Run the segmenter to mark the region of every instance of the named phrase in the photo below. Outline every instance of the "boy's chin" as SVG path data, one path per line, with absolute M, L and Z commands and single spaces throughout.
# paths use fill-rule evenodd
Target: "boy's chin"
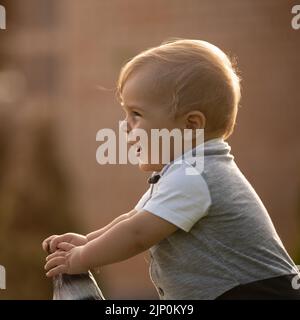
M 162 169 L 164 165 L 158 164 L 148 164 L 140 162 L 139 165 L 139 170 L 146 172 L 154 171 L 159 172 L 157 171 L 161 171 L 161 169 Z

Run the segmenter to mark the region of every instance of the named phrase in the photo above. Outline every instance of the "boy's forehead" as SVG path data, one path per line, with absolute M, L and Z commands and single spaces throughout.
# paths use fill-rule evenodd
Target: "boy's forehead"
M 133 72 L 128 78 L 124 84 L 122 92 L 122 104 L 127 105 L 132 105 L 141 106 L 149 104 L 150 105 L 159 103 L 161 104 L 165 103 L 169 95 L 169 90 L 163 88 L 163 84 L 160 80 L 157 68 L 155 67 L 147 67 L 137 71 Z

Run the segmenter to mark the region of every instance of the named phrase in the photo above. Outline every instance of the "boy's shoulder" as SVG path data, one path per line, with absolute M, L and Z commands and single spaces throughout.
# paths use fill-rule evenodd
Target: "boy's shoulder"
M 230 166 L 234 158 L 232 154 L 230 153 L 231 149 L 230 145 L 221 138 L 216 138 L 205 142 L 204 144 L 199 145 L 194 149 L 187 152 L 182 156 L 165 166 L 161 172 L 162 179 L 160 179 L 161 184 L 163 181 L 172 183 L 175 185 L 189 186 L 194 185 L 197 187 L 198 182 L 206 179 L 205 170 L 214 171 L 216 167 Z

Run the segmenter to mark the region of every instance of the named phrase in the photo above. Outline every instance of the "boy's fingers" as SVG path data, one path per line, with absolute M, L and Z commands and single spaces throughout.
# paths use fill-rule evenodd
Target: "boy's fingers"
M 57 266 L 64 265 L 65 263 L 65 257 L 59 256 L 60 257 L 55 257 L 47 262 L 44 268 L 44 269 L 48 271 L 53 268 Z
M 43 250 L 47 252 L 48 243 L 44 241 L 43 243 L 42 241 L 42 246 Z
M 58 235 L 53 235 L 47 238 L 42 242 L 42 246 L 43 250 L 47 252 L 48 250 L 49 252 L 49 243 L 53 238 L 57 236 Z
M 55 252 L 57 248 L 57 245 L 60 244 L 58 243 L 62 241 L 63 237 L 63 235 L 59 236 L 57 236 L 52 239 L 51 238 L 50 245 L 50 250 L 51 252 Z
M 65 251 L 69 251 L 75 247 L 74 245 L 66 242 L 62 242 L 58 244 L 57 247 Z
M 59 274 L 63 273 L 67 273 L 67 266 L 65 265 L 60 265 L 52 269 L 48 272 L 46 274 L 47 277 L 52 277 Z
M 52 238 L 58 236 L 56 235 L 52 235 L 48 237 L 49 238 L 44 239 L 43 244 L 45 242 L 49 242 Z
M 48 261 L 56 257 L 61 257 L 66 255 L 66 252 L 62 250 L 58 250 L 53 253 L 48 255 L 45 260 Z
M 50 249 L 50 243 L 48 242 L 44 242 L 42 246 L 43 246 L 43 250 L 47 253 L 49 254 L 50 252 L 51 254 Z

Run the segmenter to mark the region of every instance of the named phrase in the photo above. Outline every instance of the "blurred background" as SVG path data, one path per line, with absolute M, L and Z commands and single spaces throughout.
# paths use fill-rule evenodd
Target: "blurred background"
M 242 77 L 242 100 L 235 132 L 229 140 L 236 162 L 254 187 L 266 206 L 281 238 L 291 256 L 300 265 L 300 149 L 299 145 L 300 111 L 299 79 L 300 73 L 300 31 L 291 28 L 291 9 L 296 2 L 285 0 L 244 0 L 240 1 L 192 0 L 144 0 L 1 0 L 0 4 L 6 8 L 7 30 L 0 30 L 0 265 L 5 266 L 7 274 L 7 290 L 0 290 L 0 299 L 52 299 L 52 283 L 44 274 L 43 268 L 45 256 L 41 249 L 41 241 L 49 235 L 69 232 L 87 233 L 104 226 L 120 214 L 130 211 L 147 188 L 146 175 L 131 165 L 99 165 L 96 161 L 96 132 L 103 127 L 117 129 L 123 114 L 113 93 L 120 68 L 130 57 L 171 37 L 208 40 L 236 58 Z M 106 299 L 159 299 L 148 275 L 148 253 L 144 253 L 125 261 L 104 267 L 96 277 Z

